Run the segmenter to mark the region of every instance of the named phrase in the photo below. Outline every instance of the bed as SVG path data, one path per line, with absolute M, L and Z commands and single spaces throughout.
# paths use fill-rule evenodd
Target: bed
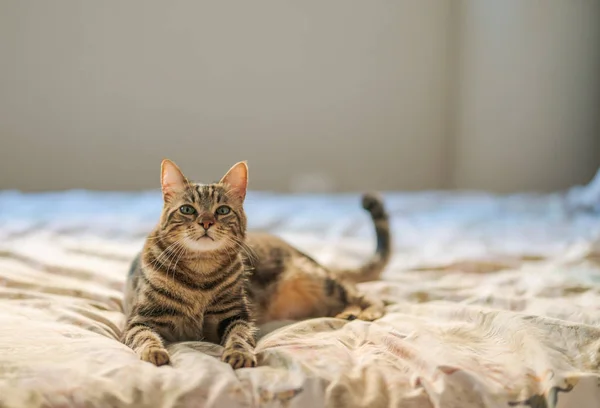
M 0 407 L 82 406 L 89 407 L 442 407 L 597 407 L 600 403 L 600 213 L 592 206 L 575 204 L 587 192 L 581 188 L 563 194 L 498 196 L 474 192 L 388 193 L 384 195 L 392 220 L 394 256 L 381 281 L 361 284 L 361 289 L 388 301 L 387 316 L 373 323 L 325 318 L 293 323 L 281 322 L 263 326 L 257 348 L 259 367 L 235 371 L 219 360 L 220 346 L 195 341 L 171 345 L 172 365 L 158 368 L 139 360 L 133 352 L 117 341 L 123 328 L 122 291 L 127 268 L 157 219 L 161 204 L 159 191 L 117 193 L 78 191 L 30 194 L 13 191 L 0 191 Z M 375 248 L 374 236 L 368 215 L 360 208 L 359 195 L 283 195 L 252 192 L 247 199 L 249 228 L 279 234 L 327 265 L 359 265 Z

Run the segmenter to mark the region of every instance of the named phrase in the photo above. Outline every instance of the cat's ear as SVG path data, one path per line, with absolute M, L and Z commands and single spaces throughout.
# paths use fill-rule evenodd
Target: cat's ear
M 231 189 L 231 193 L 238 198 L 243 201 L 246 195 L 248 179 L 248 167 L 246 162 L 242 161 L 237 163 L 233 166 L 230 169 L 226 174 L 220 181 L 220 183 L 228 185 Z
M 188 184 L 187 180 L 179 168 L 171 161 L 167 159 L 162 161 L 161 168 L 161 184 L 164 201 L 175 194 L 183 192 Z

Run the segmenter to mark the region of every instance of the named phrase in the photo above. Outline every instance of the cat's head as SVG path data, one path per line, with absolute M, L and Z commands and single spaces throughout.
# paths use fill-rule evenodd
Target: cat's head
M 173 245 L 174 253 L 179 248 L 200 253 L 218 250 L 228 251 L 241 247 L 246 231 L 246 218 L 243 206 L 247 188 L 248 170 L 246 162 L 239 162 L 232 167 L 218 183 L 208 184 L 197 184 L 189 181 L 175 164 L 168 160 L 163 160 L 161 168 L 161 182 L 164 205 L 158 232 L 166 243 Z

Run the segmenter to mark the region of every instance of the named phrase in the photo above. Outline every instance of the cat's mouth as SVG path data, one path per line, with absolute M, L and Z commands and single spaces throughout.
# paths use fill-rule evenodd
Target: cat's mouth
M 202 235 L 198 234 L 196 235 L 187 237 L 185 240 L 186 245 L 190 250 L 203 252 L 212 251 L 217 249 L 223 244 L 217 240 L 213 237 L 207 234 Z
M 214 243 L 215 239 L 213 237 L 208 234 L 208 232 L 204 232 L 202 235 L 198 234 L 195 238 L 195 240 L 200 242 L 207 241 L 213 241 Z

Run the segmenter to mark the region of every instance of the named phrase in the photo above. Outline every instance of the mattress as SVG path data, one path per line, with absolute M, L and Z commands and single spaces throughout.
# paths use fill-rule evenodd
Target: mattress
M 171 344 L 172 365 L 159 367 L 140 361 L 132 351 L 118 341 L 123 326 L 122 291 L 128 266 L 156 221 L 162 204 L 159 192 L 106 193 L 82 191 L 34 194 L 0 191 L 0 407 L 151 407 L 509 407 L 597 407 L 600 403 L 600 215 L 593 206 L 576 206 L 572 201 L 582 190 L 566 194 L 497 196 L 481 193 L 389 193 L 384 195 L 391 216 L 394 256 L 380 281 L 361 284 L 360 289 L 389 302 L 386 316 L 374 323 L 323 318 L 299 322 L 276 322 L 262 326 L 257 348 L 259 367 L 234 371 L 219 360 L 221 346 L 200 342 Z M 376 245 L 369 216 L 361 209 L 359 195 L 282 195 L 252 192 L 246 203 L 250 229 L 276 233 L 327 265 L 352 266 L 365 261 Z

